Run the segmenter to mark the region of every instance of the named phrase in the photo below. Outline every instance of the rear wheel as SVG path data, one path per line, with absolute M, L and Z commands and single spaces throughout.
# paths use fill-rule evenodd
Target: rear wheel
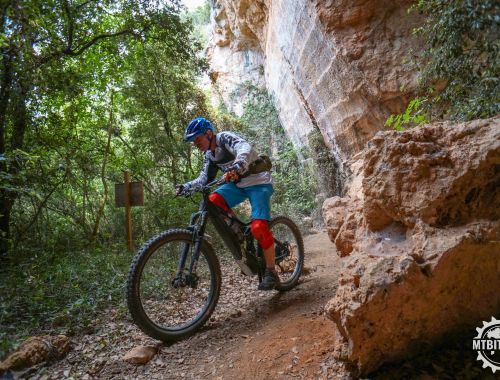
M 192 253 L 192 233 L 187 230 L 168 230 L 148 241 L 139 251 L 132 264 L 129 272 L 127 284 L 127 303 L 134 321 L 143 332 L 156 339 L 164 341 L 175 341 L 192 334 L 206 322 L 214 310 L 219 297 L 221 282 L 220 265 L 211 245 L 204 240 L 201 245 L 201 250 L 195 276 L 189 276 L 188 271 Z M 187 253 L 186 268 L 180 277 L 176 277 L 177 268 L 181 254 L 185 249 Z
M 275 268 L 280 279 L 280 284 L 276 290 L 285 291 L 291 289 L 297 284 L 301 274 L 304 262 L 304 246 L 302 237 L 299 229 L 291 219 L 283 216 L 279 216 L 274 218 L 270 221 L 269 226 L 274 236 L 275 242 Z

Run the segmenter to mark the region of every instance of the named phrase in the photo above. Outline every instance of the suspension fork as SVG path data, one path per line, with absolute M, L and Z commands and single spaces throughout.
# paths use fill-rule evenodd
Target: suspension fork
M 192 245 L 193 243 L 193 248 L 189 270 L 189 275 L 196 274 L 197 266 L 201 250 L 201 246 L 204 235 L 205 234 L 207 218 L 207 212 L 203 210 L 200 214 L 201 221 L 200 221 L 199 228 L 194 227 L 193 231 L 193 238 Z
M 176 274 L 172 283 L 175 286 L 183 286 L 190 283 L 192 286 L 196 286 L 196 272 L 197 264 L 199 259 L 201 244 L 206 229 L 207 213 L 202 205 L 199 211 L 192 214 L 189 225 L 187 229 L 192 232 L 192 239 L 190 243 L 185 243 L 182 249 L 177 267 Z M 192 251 L 191 259 L 189 265 L 189 271 L 186 277 L 183 276 L 190 250 Z M 197 220 L 201 218 L 201 222 L 199 224 Z
M 256 240 L 255 242 L 257 246 L 255 253 L 256 256 L 258 261 L 258 277 L 259 283 L 261 283 L 263 279 L 264 271 L 265 273 L 266 264 L 264 255 L 263 250 L 259 243 Z
M 185 243 L 180 256 L 178 264 L 175 278 L 179 278 L 181 277 L 184 270 L 187 258 L 191 244 Z

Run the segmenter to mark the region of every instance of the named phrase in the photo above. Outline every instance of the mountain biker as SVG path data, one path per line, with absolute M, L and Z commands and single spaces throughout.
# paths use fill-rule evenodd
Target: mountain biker
M 217 133 L 209 120 L 199 117 L 192 120 L 185 129 L 184 140 L 192 143 L 201 151 L 205 153 L 203 167 L 198 178 L 184 184 L 176 186 L 176 194 L 180 195 L 189 193 L 202 187 L 214 179 L 219 169 L 225 172 L 224 176 L 226 183 L 216 189 L 209 197 L 210 201 L 225 211 L 230 213 L 232 208 L 249 198 L 252 210 L 251 232 L 263 249 L 266 267 L 262 281 L 258 286 L 259 290 L 273 290 L 279 282 L 279 278 L 275 270 L 275 249 L 274 238 L 268 224 L 270 218 L 270 198 L 273 192 L 272 179 L 269 171 L 252 174 L 248 174 L 249 166 L 259 158 L 258 154 L 244 139 L 232 132 L 224 131 Z

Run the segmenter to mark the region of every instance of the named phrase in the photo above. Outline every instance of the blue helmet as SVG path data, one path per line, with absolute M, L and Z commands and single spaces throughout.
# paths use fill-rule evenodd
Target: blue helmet
M 184 135 L 184 140 L 188 142 L 192 142 L 196 137 L 201 135 L 205 133 L 205 132 L 209 130 L 214 131 L 214 127 L 212 125 L 210 121 L 202 117 L 199 117 L 194 119 L 190 122 L 185 130 Z

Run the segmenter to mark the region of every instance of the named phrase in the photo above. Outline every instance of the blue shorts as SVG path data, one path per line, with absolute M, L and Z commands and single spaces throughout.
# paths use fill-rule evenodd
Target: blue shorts
M 268 184 L 256 185 L 243 188 L 237 187 L 234 182 L 229 182 L 216 189 L 215 192 L 222 196 L 230 208 L 232 208 L 249 198 L 252 210 L 251 215 L 252 219 L 256 219 L 271 220 L 270 207 L 270 198 L 274 191 L 272 184 Z

